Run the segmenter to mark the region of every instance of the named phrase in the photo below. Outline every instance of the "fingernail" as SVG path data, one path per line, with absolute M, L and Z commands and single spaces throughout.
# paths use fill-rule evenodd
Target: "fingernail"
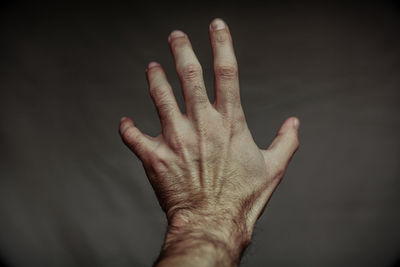
M 293 124 L 294 128 L 299 129 L 299 124 L 300 124 L 298 119 L 296 118 L 293 119 Z
M 225 28 L 225 24 L 224 21 L 218 18 L 213 20 L 211 25 L 213 30 L 221 30 Z
M 150 62 L 148 65 L 148 69 L 152 68 L 153 67 L 161 65 L 160 64 L 156 62 Z
M 168 38 L 168 41 L 170 41 L 176 38 L 183 37 L 186 35 L 181 31 L 179 30 L 175 30 L 171 32 Z
M 122 122 L 128 118 L 124 116 L 125 117 L 121 117 L 120 122 Z

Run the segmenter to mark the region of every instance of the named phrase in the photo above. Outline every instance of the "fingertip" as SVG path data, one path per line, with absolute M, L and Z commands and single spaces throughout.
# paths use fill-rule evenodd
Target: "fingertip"
M 148 74 L 149 70 L 156 67 L 160 67 L 161 65 L 160 63 L 153 61 L 151 61 L 151 63 L 150 61 L 145 69 L 145 73 Z
M 300 126 L 300 120 L 296 117 L 291 117 L 290 119 L 292 128 L 294 129 L 292 137 L 295 148 L 293 154 L 296 151 L 299 145 L 299 135 L 298 131 Z
M 296 117 L 293 116 L 286 119 L 282 125 L 276 137 L 268 148 L 268 150 L 275 154 L 277 157 L 282 159 L 282 162 L 286 162 L 290 160 L 293 155 L 297 150 L 299 146 L 298 128 L 300 124 L 300 120 Z
M 175 39 L 177 38 L 184 37 L 185 37 L 185 33 L 183 31 L 179 30 L 174 30 L 169 34 L 168 38 L 168 42 L 170 42 Z
M 149 63 L 147 67 L 149 69 L 153 67 L 156 67 L 161 65 L 157 62 L 153 61 Z
M 121 123 L 128 122 L 132 124 L 134 124 L 134 122 L 131 118 L 125 116 L 121 117 L 120 122 Z
M 290 116 L 292 117 L 287 118 L 282 125 L 282 130 L 287 131 L 285 130 L 290 130 L 291 128 L 298 129 L 300 125 L 300 122 L 298 118 L 294 116 Z
M 215 18 L 211 21 L 210 26 L 210 30 L 215 30 L 213 31 L 221 30 L 226 28 L 226 23 L 220 18 Z
M 120 123 L 121 123 L 127 119 L 128 118 L 124 116 L 120 118 Z
M 300 120 L 296 117 L 291 117 L 292 122 L 292 126 L 297 130 L 299 129 L 300 125 Z

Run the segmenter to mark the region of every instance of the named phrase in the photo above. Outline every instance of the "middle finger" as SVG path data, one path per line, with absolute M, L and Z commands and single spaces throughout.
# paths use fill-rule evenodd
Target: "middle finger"
M 204 83 L 201 66 L 193 50 L 190 42 L 186 34 L 175 29 L 170 35 L 168 39 L 175 61 L 176 67 L 180 80 L 186 105 L 186 112 L 188 116 L 197 119 L 201 116 L 203 110 L 211 106 L 207 94 Z

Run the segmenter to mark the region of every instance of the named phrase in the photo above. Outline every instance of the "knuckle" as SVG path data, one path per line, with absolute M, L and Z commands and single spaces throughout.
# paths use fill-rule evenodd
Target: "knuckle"
M 136 154 L 136 155 L 140 155 L 140 154 L 143 150 L 143 146 L 141 142 L 136 142 L 132 144 L 131 145 L 132 149 L 133 149 Z
M 131 141 L 136 140 L 136 135 L 137 135 L 134 130 L 134 127 L 133 126 L 129 126 L 123 130 L 122 133 L 121 133 L 125 140 L 130 141 L 128 142 L 133 142 Z
M 191 63 L 191 64 L 184 65 L 179 72 L 180 72 L 181 76 L 184 80 L 191 81 L 198 79 L 200 77 L 202 70 L 201 71 L 201 66 L 198 64 Z
M 168 93 L 168 88 L 164 86 L 155 86 L 150 88 L 150 92 L 152 96 L 158 99 L 164 99 L 168 96 L 169 92 Z
M 216 76 L 221 79 L 231 80 L 232 79 L 236 78 L 238 75 L 238 69 L 235 63 L 230 65 L 218 65 L 216 66 L 214 71 Z
M 164 101 L 166 102 L 159 103 L 157 106 L 158 110 L 162 113 L 167 113 L 167 114 L 171 112 L 172 110 L 173 112 L 174 107 L 172 103 L 168 101 Z
M 185 37 L 177 37 L 179 38 L 174 38 L 171 43 L 172 48 L 174 49 L 178 49 L 182 47 L 190 45 L 189 44 L 188 39 Z
M 174 151 L 176 155 L 182 156 L 189 151 L 189 152 L 193 152 L 195 151 L 197 146 L 196 137 L 191 134 L 187 134 L 185 135 L 181 134 L 177 134 L 173 136 L 172 136 L 169 141 L 169 145 L 172 151 Z
M 214 32 L 214 39 L 216 43 L 223 43 L 227 41 L 228 39 L 229 41 L 229 36 L 227 32 L 223 30 L 222 31 L 218 31 Z
M 123 121 L 120 126 L 119 129 L 119 133 L 121 137 L 125 137 L 125 132 L 132 126 L 128 125 L 129 124 L 125 121 Z
M 135 152 L 139 152 L 143 150 L 144 144 L 143 146 L 143 142 L 140 138 L 139 134 L 131 134 L 127 133 L 127 140 L 128 146 L 132 148 Z
M 154 149 L 152 151 L 149 156 L 148 161 L 149 164 L 154 172 L 159 175 L 164 173 L 168 170 L 168 166 L 170 166 L 172 158 L 170 153 L 166 146 L 160 145 L 162 146 L 158 146 Z
M 156 154 L 158 155 L 153 156 L 150 163 L 152 168 L 155 173 L 159 175 L 165 173 L 168 169 L 168 159 L 164 156 L 160 154 Z
M 181 135 L 175 135 L 170 139 L 170 143 L 171 147 L 174 151 L 182 151 L 184 147 L 184 143 L 183 138 Z
M 168 88 L 164 86 L 158 86 L 160 87 L 155 87 L 151 89 L 151 94 L 155 101 L 154 101 L 157 108 L 160 112 L 168 112 L 173 110 L 174 106 L 172 101 L 171 100 L 171 96 Z

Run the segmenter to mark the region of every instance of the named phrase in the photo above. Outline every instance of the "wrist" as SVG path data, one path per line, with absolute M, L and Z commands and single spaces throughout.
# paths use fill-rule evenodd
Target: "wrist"
M 181 260 L 183 255 L 188 255 L 188 260 L 192 261 L 198 259 L 203 263 L 211 263 L 208 265 L 229 266 L 235 266 L 239 263 L 241 255 L 250 242 L 252 231 L 251 232 L 243 220 L 235 219 L 222 213 L 194 215 L 193 213 L 185 211 L 185 212 L 180 211 L 179 214 L 175 214 L 169 221 L 168 229 L 161 255 L 158 260 L 159 265 L 167 260 L 172 264 L 175 256 Z

